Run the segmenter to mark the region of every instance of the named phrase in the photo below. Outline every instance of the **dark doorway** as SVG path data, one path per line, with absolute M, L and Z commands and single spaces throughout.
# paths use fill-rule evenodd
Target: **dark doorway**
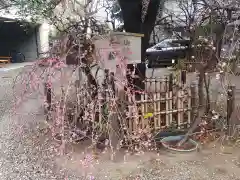
M 11 57 L 11 62 L 15 63 L 19 62 L 23 62 L 27 60 L 25 59 L 29 57 L 33 57 L 37 56 L 37 45 L 36 26 L 29 23 L 5 18 L 0 18 L 0 56 L 3 57 Z

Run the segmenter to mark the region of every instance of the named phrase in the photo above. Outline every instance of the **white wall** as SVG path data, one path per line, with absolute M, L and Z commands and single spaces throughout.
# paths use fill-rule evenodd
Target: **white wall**
M 25 60 L 28 61 L 35 61 L 39 58 L 45 57 L 48 56 L 49 48 L 49 39 L 50 27 L 45 21 L 44 23 L 38 26 L 36 30 L 37 31 L 32 32 L 28 37 L 26 37 L 24 41 L 19 43 L 17 48 L 16 49 L 25 55 Z
M 39 57 L 43 57 L 46 56 L 49 50 L 49 41 L 50 25 L 44 20 L 38 23 L 42 23 L 41 24 L 37 29 L 37 31 L 29 35 L 29 37 L 28 37 L 16 47 L 16 51 L 17 50 L 24 54 L 25 56 L 26 61 L 33 61 L 37 59 L 39 54 Z M 17 10 L 13 8 L 8 12 L 2 11 L 0 13 L 0 17 L 3 17 L 15 20 L 17 19 L 21 19 L 20 16 L 16 15 Z M 25 20 L 27 20 L 29 23 L 30 21 L 30 17 L 26 17 Z
M 36 60 L 38 57 L 36 39 L 36 33 L 34 32 L 30 34 L 24 41 L 19 43 L 18 47 L 16 49 L 22 53 L 23 53 L 25 57 L 25 61 L 36 61 Z
M 50 28 L 51 28 L 49 24 L 45 21 L 39 26 L 37 36 L 38 45 L 38 49 L 40 57 L 40 58 L 42 57 L 46 57 L 48 55 L 49 49 L 49 38 Z
M 45 22 L 37 27 L 36 31 L 32 32 L 24 41 L 19 43 L 18 47 L 16 49 L 25 55 L 25 60 L 28 61 L 34 61 L 38 59 L 39 58 L 45 57 L 48 55 L 49 49 L 49 39 L 50 27 L 48 23 L 46 22 Z

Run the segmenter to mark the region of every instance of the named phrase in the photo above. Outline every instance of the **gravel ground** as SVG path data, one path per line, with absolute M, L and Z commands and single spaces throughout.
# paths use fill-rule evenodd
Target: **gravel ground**
M 50 170 L 53 168 L 50 168 L 51 164 L 46 163 L 51 155 L 51 151 L 43 151 L 50 147 L 48 147 L 48 141 L 39 142 L 38 136 L 42 136 L 42 134 L 38 132 L 35 125 L 39 123 L 40 119 L 42 119 L 42 113 L 39 104 L 37 100 L 33 95 L 16 110 L 13 109 L 14 101 L 12 87 L 12 80 L 20 71 L 12 71 L 7 73 L 5 72 L 1 74 L 1 84 L 0 88 L 1 92 L 0 111 L 1 111 L 0 132 L 0 179 L 3 180 L 24 180 L 37 179 L 41 180 L 50 179 L 54 179 L 53 173 Z M 55 179 L 61 179 L 56 177 Z
M 133 175 L 131 177 L 138 177 L 143 180 L 177 180 L 224 180 L 226 179 L 239 180 L 239 155 L 235 154 L 228 155 L 224 154 L 218 149 L 206 149 L 201 153 L 196 153 L 184 155 L 182 154 L 176 154 L 169 157 L 169 154 L 161 156 L 156 160 L 149 161 L 146 165 Z M 129 177 L 129 180 L 134 178 Z M 215 153 L 212 152 L 215 151 Z
M 17 75 L 17 71 L 5 74 L 0 74 L 1 79 L 0 94 L 0 152 L 0 180 L 76 180 L 91 179 L 90 176 L 83 178 L 84 170 L 81 164 L 82 156 L 82 146 L 73 146 L 67 145 L 66 154 L 61 156 L 58 154 L 59 144 L 53 141 L 44 124 L 43 110 L 37 91 L 29 97 L 23 104 L 13 111 L 13 96 L 11 88 L 12 78 Z M 212 180 L 216 179 L 224 180 L 229 179 L 236 180 L 240 180 L 239 161 L 239 156 L 238 149 L 233 149 L 230 153 L 226 154 L 218 148 L 207 148 L 200 152 L 185 154 L 173 154 L 162 151 L 158 157 L 155 153 L 146 153 L 140 156 L 130 156 L 125 163 L 121 157 L 119 161 L 113 162 L 109 161 L 108 155 L 100 155 L 99 160 L 100 163 L 93 168 L 89 170 L 96 179 L 103 180 L 119 180 L 136 179 L 161 180 Z

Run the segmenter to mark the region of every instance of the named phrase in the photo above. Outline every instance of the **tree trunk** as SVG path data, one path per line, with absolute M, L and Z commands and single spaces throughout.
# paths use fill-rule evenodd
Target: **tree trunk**
M 204 74 L 205 72 L 201 69 L 199 72 L 198 88 L 199 103 L 199 107 L 201 108 L 204 104 L 204 93 L 203 89 L 204 85 L 204 78 L 205 74 Z
M 216 57 L 218 58 L 215 58 L 216 62 L 219 57 L 220 57 L 221 53 L 222 45 L 223 39 L 222 41 L 225 29 L 225 24 L 221 24 L 221 26 L 220 24 L 216 31 L 216 38 L 215 42 L 216 52 Z
M 148 48 L 150 37 L 155 25 L 155 23 L 157 16 L 160 4 L 160 0 L 150 0 L 144 22 L 142 24 L 142 31 L 141 31 L 144 35 L 143 39 L 142 40 L 142 62 L 145 62 L 146 49 Z
M 145 54 L 150 38 L 151 32 L 153 31 L 160 4 L 160 0 L 150 0 L 144 22 L 143 23 L 141 18 L 142 10 L 142 0 L 118 0 L 122 11 L 123 18 L 124 24 L 124 28 L 126 32 L 135 33 L 141 33 L 145 35 L 142 39 L 142 48 L 141 50 L 142 54 L 141 61 L 145 63 Z
M 146 67 L 145 63 L 146 55 L 146 50 L 148 47 L 151 33 L 154 28 L 155 23 L 160 3 L 160 0 L 150 0 L 149 5 L 148 3 L 147 13 L 146 13 L 144 22 L 142 22 L 142 16 L 141 18 L 142 10 L 142 6 L 143 0 L 118 0 L 120 7 L 121 7 L 124 24 L 124 28 L 126 32 L 133 33 L 141 33 L 145 35 L 142 39 L 141 54 L 141 61 L 142 63 L 137 65 L 137 67 L 135 73 L 139 78 L 134 79 L 134 86 L 141 90 L 145 89 L 145 84 L 144 86 L 143 80 L 146 76 Z M 141 96 L 137 95 L 137 99 Z

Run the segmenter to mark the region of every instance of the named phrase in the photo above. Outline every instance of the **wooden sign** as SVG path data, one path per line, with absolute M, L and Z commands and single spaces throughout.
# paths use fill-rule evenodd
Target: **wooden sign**
M 141 61 L 141 37 L 144 35 L 140 34 L 127 33 L 119 32 L 115 32 L 108 35 L 95 37 L 93 39 L 93 43 L 95 44 L 97 61 L 103 69 L 109 69 L 113 72 L 116 72 L 116 66 L 120 67 L 127 64 L 133 64 L 140 63 Z

